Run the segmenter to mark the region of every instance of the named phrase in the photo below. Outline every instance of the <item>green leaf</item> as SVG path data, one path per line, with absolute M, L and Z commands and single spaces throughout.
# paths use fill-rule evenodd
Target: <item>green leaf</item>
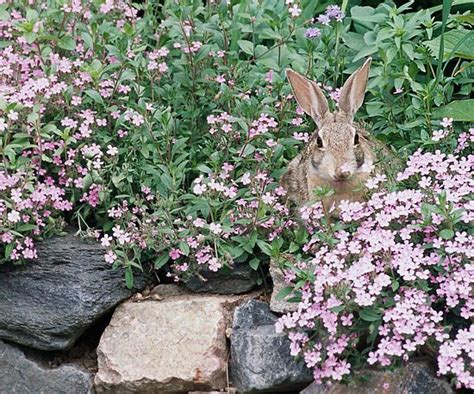
M 127 267 L 125 271 L 125 279 L 126 285 L 128 289 L 132 289 L 134 281 L 133 272 L 131 268 L 132 267 Z
M 156 259 L 154 265 L 155 270 L 158 270 L 164 266 L 169 261 L 169 257 L 168 253 L 164 253 Z
M 439 232 L 440 237 L 441 237 L 446 240 L 452 239 L 453 238 L 455 234 L 453 230 L 449 229 L 444 229 Z
M 213 172 L 211 168 L 204 164 L 200 164 L 195 168 L 201 172 L 208 174 L 211 174 Z
M 28 123 L 32 123 L 36 122 L 39 118 L 39 114 L 36 112 L 31 112 L 27 117 L 27 121 Z
M 179 244 L 179 248 L 182 253 L 186 256 L 188 256 L 190 252 L 190 249 L 187 243 L 183 241 L 180 241 Z
M 90 34 L 86 32 L 83 32 L 81 35 L 82 38 L 84 42 L 86 48 L 91 49 L 93 49 L 94 45 L 93 40 Z
M 38 12 L 36 10 L 32 9 L 27 9 L 26 14 L 26 19 L 29 21 L 34 21 L 38 19 Z
M 374 8 L 367 6 L 355 6 L 351 8 L 351 19 L 364 25 L 368 27 L 373 26 L 374 23 L 381 23 L 388 19 L 388 15 L 381 13 L 376 13 Z
M 360 50 L 358 54 L 354 57 L 353 62 L 357 62 L 356 61 L 366 57 L 377 52 L 378 51 L 378 47 L 374 45 L 372 46 L 367 46 Z
M 397 280 L 393 280 L 391 285 L 392 289 L 392 291 L 395 291 L 393 292 L 397 291 L 400 285 L 398 281 Z
M 243 52 L 249 55 L 253 55 L 253 47 L 254 49 L 253 43 L 247 40 L 238 40 L 237 42 L 239 46 Z
M 251 268 L 255 271 L 257 271 L 260 263 L 260 260 L 257 258 L 253 258 L 253 259 L 249 261 L 249 264 Z
M 5 248 L 5 258 L 8 260 L 15 246 L 15 243 L 9 243 L 11 244 L 7 244 Z
M 70 36 L 66 36 L 68 35 L 65 36 L 58 40 L 58 46 L 63 49 L 68 50 L 70 51 L 75 49 L 76 47 L 76 43 L 74 39 Z
M 375 310 L 371 308 L 372 309 L 364 309 L 360 311 L 359 312 L 359 316 L 362 320 L 366 321 L 371 322 L 379 321 L 380 320 L 382 316 L 381 314 L 376 312 Z
M 459 29 L 445 32 L 444 37 L 443 60 L 447 60 L 451 56 L 472 60 L 474 60 L 474 36 L 473 32 L 465 29 Z M 439 36 L 434 39 L 423 43 L 433 51 L 433 56 L 438 60 L 441 46 L 441 36 Z
M 89 89 L 84 92 L 96 102 L 100 104 L 104 104 L 104 102 L 102 96 L 96 91 L 92 89 Z
M 474 99 L 468 99 L 466 100 L 455 100 L 443 107 L 438 108 L 433 111 L 433 116 L 437 118 L 450 117 L 457 121 L 474 122 Z
M 474 1 L 472 0 L 455 0 L 452 2 L 453 6 L 454 6 L 466 4 L 474 4 Z M 436 6 L 429 8 L 429 11 L 432 13 L 442 10 L 443 6 L 444 5 L 440 5 Z
M 270 245 L 264 241 L 262 240 L 257 240 L 256 242 L 259 247 L 263 253 L 269 256 L 272 256 L 272 250 Z
M 37 228 L 37 225 L 31 224 L 25 223 L 27 224 L 23 224 L 19 226 L 18 226 L 16 230 L 19 232 L 25 232 L 33 230 Z
M 330 308 L 331 311 L 335 313 L 339 313 L 343 311 L 345 309 L 345 305 L 343 304 Z
M 284 287 L 278 292 L 275 298 L 276 300 L 280 300 L 279 301 L 284 299 L 293 292 L 293 287 Z

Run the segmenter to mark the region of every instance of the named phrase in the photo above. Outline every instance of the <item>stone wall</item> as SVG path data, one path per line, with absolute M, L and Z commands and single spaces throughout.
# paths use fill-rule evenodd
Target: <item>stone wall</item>
M 276 334 L 274 325 L 278 314 L 295 306 L 263 295 L 256 287 L 258 279 L 246 264 L 231 272 L 217 274 L 204 272 L 188 284 L 187 288 L 171 284 L 153 286 L 146 275 L 138 279 L 133 293 L 124 287 L 121 271 L 112 271 L 103 260 L 103 249 L 98 245 L 70 235 L 46 241 L 39 249 L 38 263 L 17 267 L 0 266 L 0 393 L 189 393 L 219 392 L 236 393 L 255 393 L 300 392 L 305 394 L 348 393 L 452 393 L 447 382 L 435 378 L 432 367 L 426 362 L 412 363 L 394 372 L 359 371 L 351 384 L 327 386 L 311 384 L 312 375 L 303 362 L 294 360 L 289 351 L 289 343 L 284 334 Z M 276 294 L 283 285 L 278 270 L 273 267 L 270 272 Z

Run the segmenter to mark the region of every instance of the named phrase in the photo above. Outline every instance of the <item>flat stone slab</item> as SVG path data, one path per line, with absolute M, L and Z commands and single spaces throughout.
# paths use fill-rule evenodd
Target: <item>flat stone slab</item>
M 298 363 L 290 353 L 290 342 L 284 333 L 277 334 L 275 328 L 276 316 L 272 314 L 268 305 L 262 302 L 254 300 L 250 300 L 239 307 L 235 311 L 231 337 L 231 352 L 230 371 L 231 381 L 238 391 L 243 393 L 264 392 L 272 393 L 281 392 L 289 392 L 302 389 L 312 380 L 312 374 L 301 359 Z
M 118 392 L 163 393 L 198 391 L 210 391 L 223 389 L 228 385 L 226 376 L 228 353 L 226 342 L 226 331 L 230 326 L 233 308 L 244 298 L 236 296 L 221 296 L 190 294 L 165 289 L 161 286 L 155 293 L 163 296 L 161 300 L 148 299 L 141 302 L 125 302 L 116 309 L 109 325 L 103 334 L 97 351 L 99 369 L 95 379 L 97 392 L 111 391 Z
M 404 394 L 453 394 L 454 390 L 450 386 L 447 381 L 440 379 L 435 376 L 435 370 L 429 366 L 427 362 L 411 362 L 403 367 L 390 371 L 363 370 L 355 373 L 349 385 L 335 384 L 329 386 L 313 383 L 301 392 L 301 394 Z
M 64 394 L 87 394 L 93 392 L 93 377 L 91 373 L 72 364 L 61 365 L 60 367 L 51 369 L 47 368 L 36 362 L 27 358 L 21 349 L 13 345 L 0 341 L 0 393 L 19 394 L 31 394 L 45 393 Z
M 72 235 L 50 239 L 38 245 L 38 261 L 19 266 L 0 265 L 0 338 L 41 350 L 64 350 L 70 348 L 78 337 L 97 319 L 133 293 L 124 286 L 123 274 L 122 270 L 112 270 L 103 257 L 105 251 L 98 243 L 88 241 Z M 137 278 L 136 283 L 137 288 L 143 288 L 145 283 L 144 278 Z

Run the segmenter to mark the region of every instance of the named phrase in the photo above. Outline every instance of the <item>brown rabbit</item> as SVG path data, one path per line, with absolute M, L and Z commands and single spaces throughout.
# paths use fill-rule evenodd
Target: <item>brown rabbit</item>
M 298 104 L 305 112 L 313 118 L 317 126 L 317 130 L 313 133 L 309 141 L 300 154 L 290 162 L 287 172 L 282 176 L 281 185 L 287 190 L 289 198 L 299 204 L 313 200 L 312 193 L 316 187 L 326 185 L 332 187 L 336 193 L 322 201 L 328 209 L 334 202 L 337 206 L 341 200 L 361 201 L 364 196 L 360 184 L 370 176 L 370 169 L 375 159 L 371 141 L 363 128 L 353 122 L 354 115 L 361 105 L 364 99 L 371 59 L 369 57 L 362 66 L 356 72 L 352 74 L 341 89 L 338 112 L 330 113 L 326 98 L 316 82 L 310 80 L 290 69 L 285 70 L 287 77 L 291 85 Z

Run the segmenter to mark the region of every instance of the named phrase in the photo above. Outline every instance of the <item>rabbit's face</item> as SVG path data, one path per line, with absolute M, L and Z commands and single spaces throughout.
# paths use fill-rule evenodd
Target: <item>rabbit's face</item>
M 286 179 L 285 184 L 294 184 L 293 188 L 298 200 L 303 201 L 308 198 L 314 188 L 326 184 L 331 186 L 336 192 L 335 196 L 330 197 L 328 204 L 344 199 L 357 200 L 361 198 L 359 188 L 360 182 L 368 178 L 374 156 L 367 141 L 356 129 L 353 124 L 354 114 L 362 104 L 367 84 L 371 61 L 369 57 L 361 67 L 350 76 L 341 89 L 339 103 L 339 112 L 331 113 L 324 94 L 316 82 L 312 81 L 292 70 L 287 69 L 286 73 L 296 99 L 300 107 L 315 120 L 317 128 L 295 165 L 300 166 L 298 179 Z M 303 189 L 302 184 L 306 189 L 304 193 L 299 192 Z
M 311 162 L 310 173 L 314 173 L 320 178 L 336 186 L 351 180 L 358 174 L 366 172 L 368 167 L 371 163 L 371 156 L 365 152 L 362 142 L 363 137 L 358 134 L 355 128 L 345 114 L 341 113 L 327 113 L 321 121 L 321 127 L 316 131 L 308 149 L 311 156 Z

